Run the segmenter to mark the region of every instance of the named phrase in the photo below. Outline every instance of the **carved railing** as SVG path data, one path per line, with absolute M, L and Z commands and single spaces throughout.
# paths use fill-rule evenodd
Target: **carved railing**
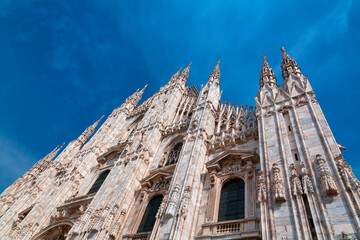
M 244 219 L 226 221 L 202 224 L 203 232 L 202 236 L 198 236 L 197 239 L 206 238 L 213 236 L 226 235 L 236 235 L 240 239 L 244 238 L 245 239 L 251 237 L 257 238 L 261 236 L 260 233 L 260 222 L 258 218 L 248 218 Z
M 140 233 L 132 234 L 124 235 L 123 238 L 125 240 L 146 240 L 150 239 L 151 233 L 152 232 L 143 232 L 145 233 Z
M 219 223 L 216 227 L 216 233 L 223 233 L 236 232 L 240 232 L 244 230 L 244 226 L 243 222 L 236 221 L 238 222 L 232 222 L 220 224 Z

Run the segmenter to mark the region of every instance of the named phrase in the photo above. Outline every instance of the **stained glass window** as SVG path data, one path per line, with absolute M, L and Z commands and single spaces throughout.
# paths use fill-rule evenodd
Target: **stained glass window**
M 245 182 L 241 179 L 233 179 L 224 184 L 223 188 L 222 186 L 220 201 L 218 221 L 223 221 L 237 219 L 243 219 L 245 215 Z
M 148 204 L 137 232 L 140 233 L 144 232 L 148 232 L 152 231 L 153 228 L 156 220 L 156 215 L 162 201 L 163 197 L 162 195 L 158 195 L 158 196 L 153 197 Z

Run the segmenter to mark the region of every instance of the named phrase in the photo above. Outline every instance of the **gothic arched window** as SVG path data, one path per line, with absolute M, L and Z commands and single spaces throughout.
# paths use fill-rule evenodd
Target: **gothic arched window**
M 223 188 L 222 186 L 219 208 L 219 212 L 218 221 L 223 221 L 237 219 L 243 219 L 245 215 L 245 182 L 241 179 L 233 179 L 224 184 Z
M 152 231 L 153 228 L 156 220 L 156 215 L 162 201 L 163 197 L 163 195 L 157 195 L 150 200 L 143 216 L 137 232 L 140 233 L 144 232 L 148 232 Z
M 88 194 L 96 193 L 100 188 L 103 183 L 110 172 L 110 170 L 105 170 L 107 171 L 102 172 L 96 180 L 95 182 L 89 191 Z
M 177 162 L 180 155 L 181 150 L 183 145 L 183 143 L 178 143 L 174 146 L 173 146 L 169 153 L 167 161 L 165 165 L 165 166 L 173 164 Z

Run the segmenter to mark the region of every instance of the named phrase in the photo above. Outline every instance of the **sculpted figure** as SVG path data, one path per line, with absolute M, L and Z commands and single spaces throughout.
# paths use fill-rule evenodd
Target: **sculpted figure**
M 321 186 L 323 187 L 324 191 L 328 196 L 337 195 L 338 193 L 338 191 L 334 180 L 333 179 L 332 175 L 326 164 L 326 162 L 322 155 L 318 154 L 317 156 L 316 154 L 316 161 L 318 165 L 318 169 L 320 177 Z
M 283 202 L 286 201 L 285 192 L 283 181 L 280 172 L 280 168 L 278 164 L 276 163 L 274 163 L 272 168 L 273 176 L 273 187 L 275 195 L 275 201 L 279 202 Z
M 314 192 L 312 183 L 308 175 L 308 172 L 303 161 L 301 162 L 300 163 L 300 173 L 302 180 L 303 193 L 307 195 Z

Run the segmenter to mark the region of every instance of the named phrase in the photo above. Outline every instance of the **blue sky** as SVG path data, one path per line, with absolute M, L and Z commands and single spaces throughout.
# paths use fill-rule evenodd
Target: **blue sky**
M 144 97 L 148 97 L 166 83 L 173 73 L 192 62 L 188 84 L 194 84 L 199 89 L 201 83 L 205 83 L 217 60 L 221 59 L 221 88 L 225 90 L 221 99 L 242 104 L 254 105 L 254 98 L 257 93 L 263 54 L 267 55 L 269 64 L 273 67 L 279 84 L 282 84 L 280 65 L 282 44 L 297 62 L 311 83 L 330 126 L 338 142 L 348 148 L 343 155 L 352 166 L 356 175 L 360 177 L 359 145 L 358 136 L 360 132 L 359 113 L 356 109 L 359 97 L 360 55 L 360 1 L 345 0 L 339 1 L 256 1 L 252 0 L 222 1 L 147 1 L 125 0 L 121 1 L 25 0 L 21 1 L 1 0 L 0 6 L 0 193 L 38 160 L 64 141 L 68 143 L 103 114 L 107 115 L 122 103 L 125 98 L 138 88 L 148 84 Z

